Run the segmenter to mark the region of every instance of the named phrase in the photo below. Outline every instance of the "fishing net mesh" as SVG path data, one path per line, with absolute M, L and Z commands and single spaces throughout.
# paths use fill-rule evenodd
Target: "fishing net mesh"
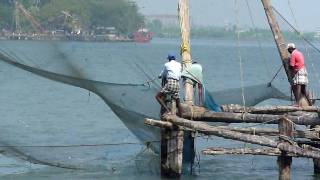
M 15 70 L 3 63 L 3 73 L 1 93 L 5 96 L 8 91 L 12 92 L 8 98 L 2 98 L 1 106 L 6 108 L 2 108 L 3 119 L 0 125 L 0 147 L 5 155 L 16 157 L 30 162 L 39 164 L 74 169 L 108 169 L 112 171 L 112 166 L 128 160 L 143 161 L 135 154 L 145 150 L 145 143 L 149 142 L 147 147 L 158 153 L 159 148 L 159 130 L 142 124 L 145 117 L 158 118 L 159 114 L 159 106 L 153 98 L 159 87 L 159 82 L 156 77 L 165 61 L 165 54 L 172 51 L 179 52 L 179 41 L 173 38 L 165 40 L 159 40 L 149 44 L 113 43 L 38 41 L 0 41 L 1 61 L 26 71 Z M 204 71 L 205 84 L 214 99 L 222 97 L 218 103 L 229 102 L 222 100 L 232 99 L 238 103 L 243 103 L 239 97 L 243 94 L 247 103 L 253 105 L 263 100 L 274 97 L 278 92 L 268 90 L 265 85 L 253 86 L 270 82 L 281 65 L 270 31 L 260 29 L 269 29 L 260 1 L 229 1 L 191 2 L 191 13 L 197 13 L 195 8 L 199 5 L 212 10 L 216 15 L 209 21 L 214 21 L 216 25 L 223 28 L 232 35 L 225 40 L 218 39 L 199 41 L 195 40 L 191 42 L 192 58 L 203 65 Z M 81 106 L 70 104 L 68 110 L 89 115 L 84 118 L 79 117 L 75 118 L 65 115 L 72 112 L 61 111 L 58 104 L 78 93 L 82 100 L 87 99 L 88 95 L 87 90 L 94 93 L 93 98 L 99 99 L 93 108 L 110 109 L 104 113 L 111 113 L 110 108 L 119 119 L 115 117 L 99 118 L 90 113 L 88 106 Z M 309 47 L 300 49 L 306 54 L 307 67 L 310 73 L 310 80 L 312 88 L 318 88 L 319 77 L 315 71 L 319 68 L 313 60 L 318 56 L 317 52 L 303 43 L 297 34 L 294 40 L 298 47 Z M 283 69 L 272 83 L 289 97 L 290 92 Z M 281 29 L 290 30 L 284 21 L 277 15 Z M 226 96 L 225 89 L 232 88 L 239 88 L 244 85 L 243 90 L 236 89 L 228 91 L 232 96 Z M 10 108 L 17 109 L 18 116 L 10 115 Z M 258 100 L 249 100 L 251 96 L 262 97 Z M 79 87 L 85 90 L 72 88 L 68 89 L 67 85 Z M 13 103 L 20 99 L 24 100 L 25 104 Z M 44 116 L 36 116 L 37 113 L 49 113 Z M 52 81 L 62 82 L 68 85 L 57 84 Z M 52 80 L 50 81 L 39 78 L 36 75 Z M 171 1 L 172 6 L 176 7 L 176 3 Z M 46 102 L 37 101 L 37 97 Z M 175 9 L 169 13 L 176 14 Z M 112 126 L 120 126 L 113 130 Z M 196 31 L 192 35 L 197 36 Z

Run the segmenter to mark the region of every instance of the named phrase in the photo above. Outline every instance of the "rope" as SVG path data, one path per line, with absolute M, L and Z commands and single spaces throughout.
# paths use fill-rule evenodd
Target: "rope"
M 271 80 L 268 84 L 269 88 L 270 87 L 272 83 L 278 75 L 283 67 L 283 65 L 280 65 L 279 69 L 278 70 Z
M 246 0 L 246 3 L 250 17 L 251 23 L 253 27 L 254 35 L 254 36 L 258 43 L 259 49 L 259 51 L 263 60 L 265 66 L 268 74 L 269 75 L 271 76 L 271 74 L 267 61 L 266 56 L 263 52 L 262 45 L 260 38 L 258 38 L 256 28 L 257 30 L 257 27 L 254 21 L 252 10 L 249 4 L 248 0 Z
M 147 141 L 142 143 L 140 142 L 131 142 L 117 143 L 113 143 L 95 144 L 83 144 L 65 145 L 16 145 L 0 146 L 0 148 L 63 148 L 80 147 L 95 147 L 108 146 L 112 146 L 129 145 L 145 145 L 150 146 L 150 144 L 159 142 L 161 141 Z
M 310 52 L 305 41 L 303 41 L 302 33 L 299 33 L 298 35 L 300 39 L 304 42 L 303 44 L 305 49 L 307 53 L 308 60 L 310 60 L 312 68 L 313 74 L 315 74 L 316 78 L 320 84 L 320 77 L 318 71 L 317 71 L 313 61 L 311 57 L 310 56 Z M 298 30 L 299 29 L 300 29 L 298 25 L 297 18 L 296 20 L 295 14 L 292 7 L 291 2 L 292 1 L 288 0 L 288 6 L 290 10 L 292 16 L 294 20 L 295 24 Z M 300 30 L 299 32 L 301 32 Z
M 298 35 L 301 35 L 301 38 L 306 42 L 319 53 L 320 53 L 320 49 L 318 48 L 312 43 L 301 34 L 301 32 L 296 29 L 283 15 L 273 7 L 272 8 L 281 18 L 282 19 L 295 31 Z
M 236 23 L 237 42 L 238 57 L 239 61 L 240 75 L 241 89 L 242 97 L 242 101 L 244 107 L 246 104 L 245 100 L 244 85 L 244 78 L 243 71 L 242 58 L 240 48 L 240 38 L 239 23 L 240 25 L 239 17 L 239 13 L 238 0 L 234 0 L 235 12 L 237 25 Z
M 188 15 L 189 15 L 189 1 L 179 1 L 179 5 L 178 8 L 180 23 L 181 37 L 182 40 L 180 50 L 181 55 L 184 55 L 182 54 L 186 53 L 188 54 L 187 58 L 183 58 L 182 60 L 183 64 L 191 64 L 190 51 L 190 38 L 189 40 L 190 32 L 190 20 Z M 185 14 L 186 12 L 187 14 Z

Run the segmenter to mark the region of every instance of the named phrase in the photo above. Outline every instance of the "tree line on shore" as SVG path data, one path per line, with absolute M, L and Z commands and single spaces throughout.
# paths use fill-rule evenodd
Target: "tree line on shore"
M 144 19 L 143 15 L 139 13 L 137 5 L 133 2 L 130 2 L 126 0 L 107 0 L 109 1 L 101 0 L 18 0 L 19 3 L 22 4 L 41 25 L 45 30 L 55 30 L 67 27 L 66 23 L 76 20 L 80 23 L 83 28 L 89 30 L 98 27 L 115 27 L 118 32 L 122 34 L 127 34 L 133 32 L 143 25 Z M 15 27 L 14 20 L 16 15 L 15 12 L 14 0 L 0 0 L 0 30 L 3 29 L 14 31 Z M 21 28 L 25 32 L 30 32 L 34 31 L 29 21 L 24 17 L 20 15 L 19 21 Z M 71 16 L 67 17 L 69 13 Z M 64 14 L 63 12 L 68 12 Z
M 273 36 L 270 29 L 256 28 L 243 28 L 237 29 L 236 26 L 225 27 L 217 26 L 197 26 L 193 25 L 190 32 L 191 37 L 196 38 L 207 38 L 220 39 L 218 38 L 225 39 L 237 39 L 237 34 L 239 31 L 240 38 L 245 40 L 256 39 L 256 38 L 263 39 L 268 39 L 273 40 Z M 147 27 L 152 31 L 155 37 L 166 38 L 180 38 L 180 29 L 178 25 L 174 26 L 174 25 L 169 26 L 163 25 L 159 20 L 154 20 L 147 23 Z M 301 37 L 296 32 L 287 30 L 283 30 L 282 32 L 285 38 L 289 40 L 297 40 Z M 310 40 L 316 40 L 316 32 L 304 32 L 303 35 L 306 38 Z

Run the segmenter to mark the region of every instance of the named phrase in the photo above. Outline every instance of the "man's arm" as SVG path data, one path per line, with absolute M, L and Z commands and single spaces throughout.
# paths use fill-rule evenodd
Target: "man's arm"
M 166 71 L 166 68 L 164 66 L 161 72 L 158 76 L 159 79 L 161 79 L 164 75 Z
M 293 75 L 294 77 L 295 73 L 294 66 L 295 66 L 296 58 L 294 54 L 292 54 L 290 59 L 289 60 L 289 69 L 291 73 L 291 75 Z

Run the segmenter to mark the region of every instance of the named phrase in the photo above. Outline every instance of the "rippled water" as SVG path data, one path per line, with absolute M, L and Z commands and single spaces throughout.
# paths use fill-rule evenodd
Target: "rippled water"
M 100 98 L 84 90 L 66 85 L 50 81 L 15 68 L 1 62 L 0 71 L 0 110 L 1 116 L 0 141 L 12 145 L 25 145 L 34 146 L 34 152 L 40 149 L 54 153 L 65 153 L 68 161 L 76 157 L 84 158 L 80 165 L 85 168 L 81 170 L 70 170 L 48 166 L 34 164 L 20 159 L 11 154 L 1 155 L 0 164 L 0 177 L 16 179 L 104 179 L 108 178 L 123 179 L 159 178 L 159 157 L 146 148 L 133 136 Z M 48 55 L 58 51 L 62 51 L 67 54 L 69 59 L 76 64 L 88 78 L 101 81 L 125 83 L 140 83 L 146 81 L 146 73 L 153 77 L 161 71 L 167 52 L 178 52 L 179 42 L 174 39 L 156 39 L 149 44 L 60 42 L 51 47 L 52 43 L 31 41 L 0 41 L 0 48 L 13 55 L 18 57 L 28 64 L 61 73 L 70 74 L 66 69 L 58 68 L 57 64 L 62 62 L 58 55 L 56 59 L 46 59 Z M 208 88 L 212 91 L 240 87 L 240 77 L 239 58 L 241 57 L 244 67 L 244 85 L 251 85 L 269 82 L 280 66 L 280 62 L 276 49 L 271 41 L 263 43 L 261 52 L 256 42 L 241 42 L 241 47 L 237 48 L 234 42 L 218 40 L 192 40 L 192 58 L 204 65 L 204 75 Z M 184 174 L 184 178 L 199 179 L 275 179 L 279 176 L 275 157 L 258 156 L 227 156 L 207 157 L 199 155 L 195 168 L 196 175 Z M 204 148 L 213 146 L 217 147 L 253 147 L 253 145 L 215 138 L 196 137 L 197 152 Z M 292 169 L 293 179 L 313 179 L 313 164 L 311 159 L 294 159 Z M 307 59 L 312 88 L 319 89 L 318 85 L 319 79 L 315 76 L 319 67 L 316 63 L 316 55 L 312 50 Z M 273 83 L 282 90 L 288 92 L 288 87 L 283 71 Z M 99 146 L 81 146 L 65 148 L 51 147 L 36 147 L 51 145 L 95 145 Z M 290 103 L 273 100 L 263 103 Z

